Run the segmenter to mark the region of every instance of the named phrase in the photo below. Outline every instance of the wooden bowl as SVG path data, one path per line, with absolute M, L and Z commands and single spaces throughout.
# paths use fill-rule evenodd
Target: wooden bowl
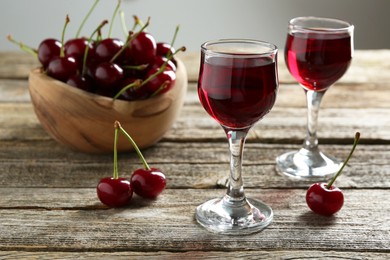
M 174 86 L 166 93 L 149 99 L 137 101 L 130 101 L 116 100 L 84 91 L 73 87 L 47 76 L 38 69 L 31 70 L 29 77 L 29 91 L 36 116 L 47 133 L 60 143 L 72 149 L 89 153 L 103 153 L 113 151 L 114 139 L 114 123 L 117 119 L 122 126 L 132 137 L 140 148 L 145 148 L 157 143 L 171 127 L 177 118 L 183 104 L 187 88 L 187 74 L 183 62 L 177 59 L 176 80 Z M 120 134 L 117 149 L 122 151 L 132 150 L 132 146 L 127 139 Z

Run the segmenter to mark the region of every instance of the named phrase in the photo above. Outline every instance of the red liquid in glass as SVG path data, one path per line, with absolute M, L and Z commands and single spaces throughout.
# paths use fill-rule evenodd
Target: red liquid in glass
M 321 91 L 326 89 L 344 75 L 350 64 L 352 57 L 352 46 L 351 37 L 348 33 L 330 34 L 308 33 L 295 33 L 288 35 L 286 45 L 285 54 L 285 58 L 289 71 L 299 83 L 308 90 Z
M 200 69 L 200 73 L 198 85 L 198 93 L 200 101 L 207 112 L 223 126 L 233 129 L 240 129 L 250 127 L 269 112 L 273 106 L 275 102 L 278 87 L 276 63 L 270 59 L 258 58 L 221 58 L 209 57 L 206 62 L 202 62 Z

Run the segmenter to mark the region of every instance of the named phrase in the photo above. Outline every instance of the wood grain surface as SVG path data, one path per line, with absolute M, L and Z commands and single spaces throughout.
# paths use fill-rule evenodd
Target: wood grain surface
M 308 210 L 304 199 L 306 190 L 310 183 L 291 181 L 278 174 L 275 169 L 275 157 L 285 151 L 299 148 L 305 134 L 306 122 L 306 110 L 304 93 L 287 72 L 282 59 L 279 63 L 280 85 L 278 98 L 273 110 L 250 131 L 245 148 L 243 175 L 247 195 L 265 201 L 273 208 L 275 217 L 271 225 L 260 233 L 238 237 L 212 234 L 200 227 L 194 219 L 195 207 L 208 199 L 224 195 L 226 186 L 229 158 L 226 139 L 220 126 L 208 116 L 199 103 L 196 88 L 199 59 L 198 53 L 179 54 L 188 71 L 189 85 L 184 106 L 177 121 L 160 142 L 142 152 L 150 164 L 164 169 L 168 180 L 168 187 L 157 200 L 143 200 L 136 196 L 128 207 L 117 209 L 108 209 L 97 200 L 95 188 L 100 178 L 112 175 L 112 154 L 93 155 L 71 150 L 57 143 L 44 130 L 35 116 L 28 91 L 27 74 L 37 63 L 27 55 L 19 53 L 0 53 L 0 259 L 9 259 L 188 259 L 388 259 L 390 252 L 390 57 L 390 50 L 355 51 L 353 64 L 345 77 L 326 93 L 320 113 L 318 134 L 321 148 L 339 158 L 345 158 L 350 151 L 355 131 L 361 131 L 362 139 L 353 157 L 336 183 L 345 193 L 345 205 L 334 217 L 321 217 Z M 128 177 L 134 169 L 142 167 L 135 152 L 119 154 L 119 172 Z

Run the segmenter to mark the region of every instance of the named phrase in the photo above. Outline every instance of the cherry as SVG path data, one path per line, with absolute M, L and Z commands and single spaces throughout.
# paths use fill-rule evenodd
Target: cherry
M 87 39 L 83 38 L 75 38 L 67 41 L 64 46 L 64 50 L 65 56 L 69 57 L 73 57 L 76 61 L 79 67 L 80 72 L 81 71 L 83 66 L 83 61 L 87 46 L 88 46 L 88 60 L 92 59 L 94 55 L 94 44 Z
M 345 166 L 348 162 L 352 155 L 360 138 L 360 134 L 358 131 L 355 135 L 354 143 L 349 155 L 344 163 L 340 169 L 337 173 L 332 179 L 329 183 L 315 183 L 308 188 L 306 195 L 306 202 L 309 208 L 314 212 L 321 215 L 328 216 L 332 215 L 337 212 L 341 209 L 344 203 L 344 196 L 341 190 L 333 185 L 333 184 L 336 179 L 340 174 Z
M 159 56 L 167 57 L 171 54 L 175 53 L 175 49 L 168 43 L 162 42 L 158 42 L 156 46 L 156 55 Z
M 164 174 L 159 169 L 155 168 L 151 168 L 149 169 L 138 169 L 134 171 L 132 175 L 130 180 L 135 193 L 140 196 L 146 198 L 153 199 L 157 197 L 166 187 L 166 179 Z
M 47 75 L 48 75 L 58 80 L 65 82 L 69 79 L 68 78 L 77 73 L 78 67 L 78 66 L 74 58 L 70 57 L 62 57 L 58 56 L 58 57 L 53 58 L 50 62 L 47 67 Z
M 113 97 L 115 99 L 119 97 L 121 99 L 130 101 L 133 100 L 139 100 L 147 98 L 148 93 L 144 91 L 141 85 L 141 80 L 136 78 L 128 77 L 123 80 L 121 86 L 122 87 L 120 91 Z
M 155 168 L 150 168 L 140 150 L 135 142 L 127 132 L 123 129 L 117 120 L 115 123 L 116 128 L 120 130 L 127 138 L 133 146 L 139 157 L 144 166 L 144 169 L 138 169 L 134 171 L 130 179 L 131 184 L 135 193 L 140 196 L 144 198 L 153 199 L 157 197 L 166 187 L 166 179 L 164 174 L 159 169 Z
M 62 34 L 61 46 L 59 56 L 56 56 L 51 59 L 47 66 L 47 74 L 52 77 L 61 81 L 66 82 L 69 77 L 77 73 L 77 71 L 78 67 L 75 59 L 71 57 L 66 57 L 64 52 L 64 48 L 63 44 L 64 40 L 64 36 L 66 29 L 66 28 L 70 21 L 68 16 L 67 14 L 65 24 L 63 29 Z
M 48 65 L 51 60 L 55 57 L 61 56 L 60 55 L 60 53 L 62 46 L 61 42 L 56 39 L 51 38 L 43 40 L 39 45 L 38 50 L 38 59 L 44 68 L 47 68 Z
M 104 89 L 110 89 L 117 84 L 119 84 L 123 79 L 123 69 L 118 65 L 114 63 L 110 62 L 104 62 L 97 65 L 94 71 L 93 76 L 97 84 Z
M 93 81 L 88 75 L 84 76 L 80 74 L 75 74 L 71 76 L 70 76 L 66 82 L 67 84 L 77 88 L 81 89 L 85 91 L 92 92 L 94 91 L 94 86 Z
M 121 207 L 125 206 L 129 204 L 132 197 L 133 192 L 129 179 L 123 178 L 105 177 L 98 182 L 97 189 L 97 194 L 100 201 L 104 204 L 110 207 Z
M 176 79 L 176 75 L 174 71 L 167 69 L 162 70 L 164 71 L 160 71 L 160 70 L 156 68 L 149 71 L 146 76 L 146 77 L 151 79 L 146 83 L 145 82 L 145 86 L 147 90 L 150 94 L 152 96 L 164 93 L 171 89 L 174 84 Z
M 172 60 L 167 60 L 169 59 L 163 56 L 156 56 L 149 65 L 147 70 L 158 69 L 164 65 L 165 62 L 166 64 L 166 69 L 169 69 L 173 71 L 176 71 L 176 66 Z
M 146 32 L 142 31 L 133 39 L 132 40 L 129 47 L 129 54 L 133 62 L 137 65 L 150 63 L 156 55 L 157 46 L 154 37 L 150 34 Z
M 106 177 L 100 180 L 98 184 L 96 189 L 99 200 L 104 204 L 110 207 L 120 207 L 125 206 L 129 204 L 133 194 L 133 189 L 131 184 L 129 180 L 124 178 L 119 178 L 118 170 L 117 155 L 118 132 L 118 128 L 115 126 L 114 145 L 114 168 L 113 177 Z
M 123 41 L 120 40 L 115 38 L 108 38 L 104 39 L 98 43 L 95 49 L 95 59 L 99 62 L 106 62 L 111 61 L 114 56 L 121 50 L 124 45 Z

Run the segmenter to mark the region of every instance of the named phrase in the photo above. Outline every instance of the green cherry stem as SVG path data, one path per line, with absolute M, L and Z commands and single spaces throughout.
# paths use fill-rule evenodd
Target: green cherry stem
M 128 34 L 128 29 L 126 25 L 125 19 L 125 15 L 124 11 L 121 10 L 119 13 L 120 17 L 121 25 L 123 32 L 125 36 Z
M 339 176 L 343 169 L 346 165 L 351 157 L 359 141 L 360 137 L 360 133 L 358 132 L 356 132 L 354 140 L 353 146 L 347 158 L 340 169 L 337 173 L 331 180 L 327 185 L 326 188 L 329 189 L 330 189 L 333 184 L 338 176 Z
M 114 55 L 110 61 L 110 62 L 114 62 L 116 59 L 116 58 L 120 56 L 131 43 L 133 39 L 135 39 L 141 32 L 145 30 L 147 26 L 149 26 L 150 21 L 150 17 L 149 17 L 146 23 L 137 33 L 129 32 L 128 36 L 125 43 L 119 51 Z
M 87 14 L 80 25 L 76 34 L 75 38 L 78 38 L 82 29 L 84 26 L 86 22 L 89 18 L 91 14 L 97 5 L 99 1 L 100 0 L 95 0 L 95 2 L 88 12 Z
M 116 122 L 114 126 L 115 126 L 114 141 L 114 162 L 113 177 L 114 179 L 118 179 L 119 178 L 118 169 L 118 160 L 117 151 L 118 135 L 118 131 L 119 131 L 117 127 L 116 126 Z
M 135 80 L 134 82 L 129 84 L 120 90 L 113 98 L 113 100 L 115 100 L 121 96 L 124 92 L 131 88 L 137 88 L 141 86 L 142 82 L 142 80 Z
M 146 170 L 151 170 L 150 166 L 147 163 L 145 159 L 140 150 L 135 142 L 132 138 L 121 125 L 119 121 L 115 121 L 115 128 L 120 130 L 127 138 L 132 145 L 138 155 Z
M 13 35 L 8 35 L 7 37 L 8 41 L 9 41 L 19 46 L 20 49 L 32 55 L 36 58 L 38 57 L 38 53 L 37 49 L 31 48 L 33 47 L 28 46 L 21 42 L 16 41 L 12 36 Z
M 67 14 L 66 17 L 65 24 L 62 31 L 61 40 L 61 42 L 60 57 L 64 57 L 65 55 L 64 51 L 64 47 L 65 35 L 66 29 L 70 21 L 69 17 Z
M 115 18 L 119 9 L 121 4 L 121 0 L 118 0 L 116 7 L 113 13 L 111 21 L 109 30 L 108 34 L 108 38 L 112 37 L 111 36 L 113 26 Z
M 107 19 L 101 22 L 101 23 L 95 30 L 91 35 L 89 39 L 88 38 L 88 43 L 85 49 L 83 57 L 83 62 L 82 73 L 80 73 L 84 76 L 86 73 L 86 69 L 87 69 L 86 65 L 89 49 L 89 45 L 90 45 L 92 41 L 92 37 L 101 30 L 102 27 L 108 23 Z

